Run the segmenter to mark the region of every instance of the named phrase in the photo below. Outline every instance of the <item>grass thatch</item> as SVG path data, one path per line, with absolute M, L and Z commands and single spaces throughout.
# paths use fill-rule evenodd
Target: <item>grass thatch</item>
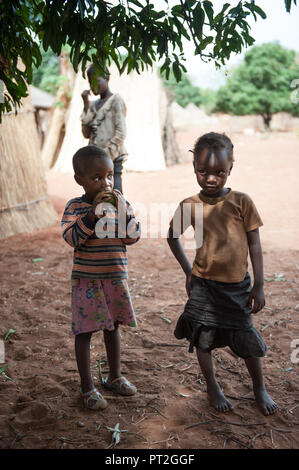
M 18 233 L 29 232 L 52 225 L 57 219 L 57 214 L 47 198 L 47 192 L 43 166 L 41 161 L 39 143 L 35 121 L 30 99 L 27 98 L 17 116 L 13 113 L 4 115 L 0 130 L 0 238 L 4 238 Z

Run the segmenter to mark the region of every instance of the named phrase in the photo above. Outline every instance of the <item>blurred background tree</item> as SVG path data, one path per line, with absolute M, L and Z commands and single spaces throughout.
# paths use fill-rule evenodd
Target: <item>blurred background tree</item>
M 263 117 L 265 128 L 269 129 L 273 114 L 280 112 L 288 112 L 295 116 L 299 116 L 299 104 L 294 103 L 291 99 L 291 82 L 299 77 L 299 67 L 295 52 L 283 47 L 278 43 L 273 42 L 252 47 L 246 54 L 244 58 L 244 62 L 234 70 L 224 86 L 218 89 L 216 103 L 214 110 L 236 115 L 247 115 L 258 114 Z
M 60 85 L 57 81 L 59 77 L 59 65 L 58 58 L 49 48 L 46 52 L 42 47 L 41 50 L 42 61 L 40 67 L 33 66 L 32 83 L 35 87 L 39 88 L 55 96 L 57 92 Z
M 178 103 L 180 106 L 185 107 L 190 103 L 192 103 L 199 107 L 203 108 L 207 114 L 210 114 L 214 109 L 216 102 L 216 98 L 217 94 L 215 90 L 211 89 L 204 89 L 197 86 L 193 84 L 191 80 L 186 73 L 182 74 L 181 82 L 177 82 L 175 77 L 173 73 L 170 73 L 168 80 L 165 79 L 163 80 L 164 86 L 168 88 L 171 92 L 172 100 Z
M 163 82 L 166 87 L 170 89 L 173 101 L 177 102 L 180 106 L 185 107 L 190 103 L 192 103 L 198 106 L 202 105 L 203 100 L 202 97 L 202 92 L 200 88 L 192 84 L 192 83 L 187 74 L 183 74 L 180 82 L 177 82 L 175 76 L 171 72 L 168 80 L 164 79 Z

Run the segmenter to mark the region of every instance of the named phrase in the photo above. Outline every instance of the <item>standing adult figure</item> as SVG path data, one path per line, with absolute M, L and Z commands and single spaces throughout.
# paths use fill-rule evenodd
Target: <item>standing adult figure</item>
M 113 162 L 114 168 L 114 189 L 119 190 L 122 194 L 122 177 L 123 163 L 127 154 L 124 144 L 126 133 L 126 106 L 124 101 L 120 95 L 112 93 L 109 87 L 109 82 L 110 74 L 106 68 L 105 76 L 98 75 L 93 64 L 87 69 L 87 75 L 90 86 L 90 90 L 83 90 L 82 96 L 84 107 L 81 117 L 82 127 L 82 132 L 85 138 L 89 138 L 89 145 L 95 145 L 108 153 Z M 89 96 L 92 91 L 95 96 L 101 96 L 94 101 L 89 101 Z

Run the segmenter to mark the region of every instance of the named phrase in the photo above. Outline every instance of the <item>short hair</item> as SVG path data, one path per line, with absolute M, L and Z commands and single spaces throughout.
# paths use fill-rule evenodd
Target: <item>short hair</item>
M 194 160 L 204 148 L 208 148 L 212 150 L 226 149 L 229 157 L 234 162 L 233 151 L 234 147 L 229 137 L 224 133 L 223 134 L 214 132 L 210 132 L 205 134 L 198 138 L 194 145 L 193 152 Z
M 95 73 L 96 73 L 96 69 L 93 63 L 88 67 L 87 72 L 87 76 L 90 77 Z M 107 67 L 105 69 L 105 74 L 103 75 L 100 74 L 102 73 L 98 74 L 107 80 L 110 76 L 110 73 Z
M 72 160 L 74 172 L 79 176 L 83 176 L 87 165 L 92 163 L 95 159 L 100 158 L 110 158 L 106 151 L 94 145 L 89 145 L 79 149 L 74 155 Z

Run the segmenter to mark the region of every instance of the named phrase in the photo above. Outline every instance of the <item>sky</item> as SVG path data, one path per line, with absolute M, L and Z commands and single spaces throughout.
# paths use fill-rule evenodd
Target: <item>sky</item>
M 297 0 L 297 6 L 292 5 L 291 14 L 286 12 L 284 4 L 284 0 L 257 0 L 257 4 L 264 10 L 268 17 L 264 20 L 259 17 L 256 23 L 253 17 L 250 22 L 251 30 L 250 34 L 256 39 L 255 46 L 266 42 L 277 41 L 284 47 L 295 50 L 299 53 L 299 3 Z M 187 72 L 193 84 L 205 88 L 209 88 L 218 89 L 225 81 L 225 69 L 220 71 L 216 71 L 213 61 L 208 64 L 203 63 L 199 57 L 195 56 L 191 45 L 186 42 L 184 48 Z M 227 69 L 241 62 L 246 51 L 245 49 L 243 54 L 238 54 L 231 58 L 227 65 Z M 217 0 L 213 0 L 214 8 L 215 11 L 220 11 L 222 6 L 225 2 Z M 231 0 L 232 5 L 236 5 L 237 1 Z

